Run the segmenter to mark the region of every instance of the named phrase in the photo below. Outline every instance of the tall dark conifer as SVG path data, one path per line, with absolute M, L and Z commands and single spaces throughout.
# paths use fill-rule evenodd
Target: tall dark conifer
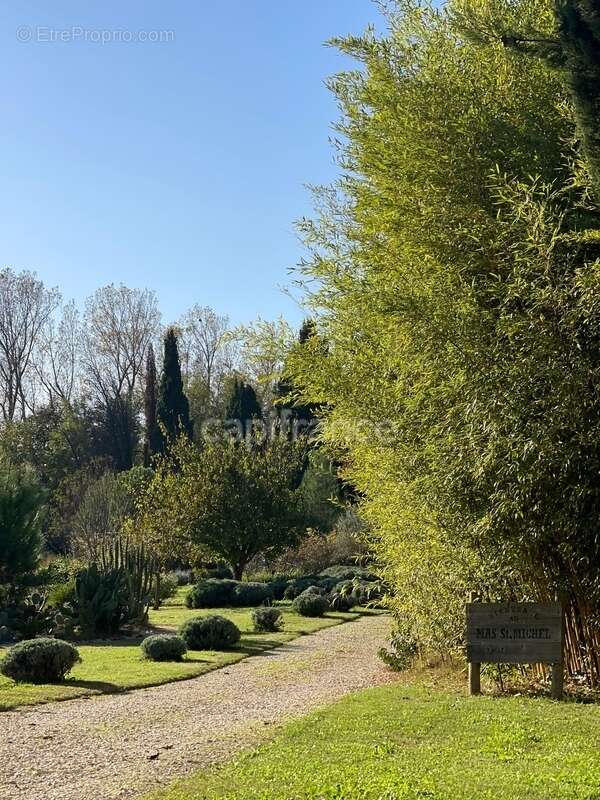
M 297 399 L 301 393 L 290 377 L 285 374 L 277 383 L 274 388 L 275 404 L 283 425 L 286 418 L 292 434 L 291 428 L 294 424 L 297 432 L 309 432 L 316 423 L 316 415 L 319 409 L 316 404 L 303 403 Z M 298 338 L 300 345 L 305 345 L 317 335 L 316 324 L 309 318 L 304 320 L 299 331 Z
M 262 408 L 253 387 L 241 379 L 235 378 L 233 382 L 231 383 L 225 405 L 225 420 L 239 420 L 246 425 L 253 420 L 261 418 L 262 414 Z
M 154 455 L 161 450 L 161 436 L 157 421 L 157 374 L 154 350 L 151 343 L 148 348 L 146 359 L 145 391 L 144 398 L 145 429 L 144 452 L 144 462 L 145 466 L 149 466 Z
M 192 437 L 193 429 L 193 424 L 190 418 L 188 400 L 184 392 L 176 333 L 175 329 L 169 327 L 164 340 L 164 358 L 157 403 L 157 420 L 160 438 L 160 452 L 165 452 L 169 443 L 182 434 Z

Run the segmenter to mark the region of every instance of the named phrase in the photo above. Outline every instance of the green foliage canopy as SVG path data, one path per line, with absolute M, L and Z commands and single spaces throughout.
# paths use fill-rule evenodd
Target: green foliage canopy
M 319 330 L 291 358 L 291 369 L 308 402 L 323 403 L 324 437 L 346 462 L 348 476 L 366 498 L 362 508 L 374 531 L 374 543 L 396 593 L 393 603 L 398 615 L 423 644 L 448 649 L 461 643 L 465 594 L 471 587 L 495 597 L 553 596 L 555 589 L 569 592 L 575 627 L 599 605 L 600 589 L 594 566 L 599 561 L 600 377 L 600 244 L 598 208 L 589 200 L 589 174 L 582 167 L 568 85 L 546 61 L 526 58 L 496 40 L 484 47 L 466 38 L 453 13 L 485 12 L 505 28 L 554 30 L 554 6 L 544 0 L 510 3 L 499 0 L 464 0 L 441 10 L 428 5 L 398 2 L 390 13 L 388 34 L 378 39 L 372 31 L 336 42 L 340 49 L 360 61 L 362 69 L 337 76 L 329 83 L 341 106 L 339 157 L 343 175 L 335 186 L 316 191 L 317 217 L 301 225 L 310 254 L 303 271 L 313 290 L 309 298 Z
M 17 469 L 4 463 L 0 465 L 0 585 L 4 584 L 13 587 L 21 582 L 23 578 L 35 570 L 38 565 L 42 548 L 42 513 L 43 493 L 29 471 Z
M 277 439 L 264 443 L 238 444 L 227 438 L 204 442 L 202 449 L 180 437 L 173 451 L 172 458 L 162 460 L 140 504 L 140 514 L 136 526 L 146 541 L 159 550 L 167 550 L 172 558 L 178 554 L 189 559 L 193 553 L 224 560 L 231 565 L 236 579 L 240 579 L 248 562 L 257 554 L 276 555 L 299 540 L 302 531 L 298 490 L 304 467 L 306 444 Z

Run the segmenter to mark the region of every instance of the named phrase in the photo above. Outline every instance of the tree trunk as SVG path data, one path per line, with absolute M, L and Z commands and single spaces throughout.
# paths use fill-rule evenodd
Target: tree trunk
M 153 606 L 154 610 L 159 610 L 161 602 L 160 593 L 161 581 L 161 577 L 160 572 L 157 571 L 155 578 L 155 589 L 154 604 Z

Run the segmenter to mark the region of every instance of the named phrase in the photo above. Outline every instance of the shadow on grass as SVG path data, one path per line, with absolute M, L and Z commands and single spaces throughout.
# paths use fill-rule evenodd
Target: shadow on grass
M 126 691 L 126 688 L 117 684 L 101 681 L 75 679 L 73 678 L 67 678 L 63 683 L 54 684 L 58 686 L 66 686 L 84 689 L 101 693 L 114 693 Z
M 242 643 L 236 649 L 237 652 L 241 652 L 249 656 L 259 655 L 270 651 L 274 649 L 281 649 L 287 642 L 287 640 L 263 638 L 259 633 L 256 637 L 245 635 Z

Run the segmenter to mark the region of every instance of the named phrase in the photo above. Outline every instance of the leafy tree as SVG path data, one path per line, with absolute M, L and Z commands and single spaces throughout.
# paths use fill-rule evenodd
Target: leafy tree
M 98 560 L 103 546 L 107 541 L 115 538 L 122 532 L 124 524 L 133 511 L 134 504 L 128 486 L 113 473 L 108 472 L 87 486 L 73 519 L 74 534 L 71 546 L 75 553 L 91 562 Z
M 269 417 L 272 409 L 273 389 L 280 375 L 287 354 L 295 338 L 293 328 L 282 317 L 270 322 L 259 318 L 254 323 L 236 328 L 231 334 L 231 338 L 239 347 L 239 371 L 257 390 L 265 418 Z
M 161 452 L 165 452 L 169 443 L 173 441 L 181 434 L 191 438 L 193 430 L 193 426 L 189 414 L 189 404 L 184 391 L 177 342 L 177 334 L 174 328 L 169 328 L 164 339 L 164 353 L 163 368 L 160 382 L 157 407 L 157 418 L 161 434 Z
M 94 447 L 97 457 L 106 459 L 112 469 L 119 472 L 131 469 L 135 462 L 138 447 L 140 426 L 137 414 L 132 399 L 126 396 L 116 396 L 99 403 L 87 411 L 88 418 L 91 424 Z
M 173 459 L 163 459 L 140 505 L 140 512 L 136 526 L 152 546 L 172 557 L 184 553 L 225 560 L 230 565 L 236 578 L 240 579 L 249 561 L 258 554 L 275 556 L 298 541 L 303 531 L 302 519 L 299 513 L 299 487 L 304 468 L 305 445 L 278 439 L 267 445 L 240 446 L 228 438 L 206 442 L 200 450 L 183 436 L 173 449 Z
M 42 549 L 42 521 L 43 493 L 30 471 L 18 469 L 4 463 L 0 467 L 0 583 L 13 588 L 27 575 L 34 571 L 38 565 Z
M 106 467 L 107 459 L 99 456 L 98 438 L 95 424 L 85 409 L 78 405 L 57 405 L 40 408 L 23 420 L 15 421 L 6 425 L 0 438 L 0 451 L 6 460 L 17 467 L 30 469 L 46 494 L 48 512 L 44 517 L 44 534 L 47 546 L 51 551 L 65 552 L 68 546 L 73 505 L 66 497 L 80 497 L 76 487 L 82 476 L 101 473 Z

